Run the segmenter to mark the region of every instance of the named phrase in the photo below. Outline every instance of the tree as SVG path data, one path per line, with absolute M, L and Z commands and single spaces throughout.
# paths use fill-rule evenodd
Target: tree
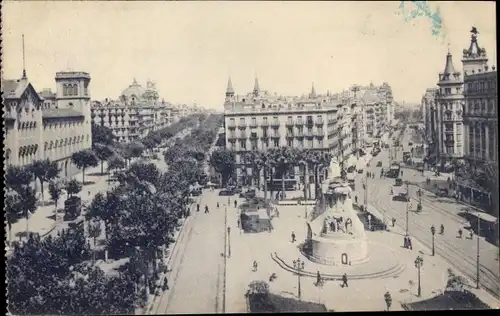
M 106 146 L 113 147 L 115 144 L 115 137 L 111 129 L 107 127 L 100 125 L 96 124 L 92 124 L 91 128 L 92 138 L 92 149 L 93 147 L 94 149 L 96 144 L 100 144 Z
M 132 142 L 126 146 L 126 151 L 130 152 L 129 153 L 129 156 L 133 158 L 137 158 L 141 156 L 145 149 L 145 147 L 142 143 L 138 142 Z
M 125 168 L 125 162 L 123 158 L 124 157 L 118 156 L 120 155 L 115 154 L 108 159 L 108 170 L 118 170 L 124 168 Z
M 5 198 L 5 216 L 7 221 L 9 232 L 9 238 L 8 243 L 12 242 L 12 235 L 11 233 L 12 225 L 19 216 L 22 211 L 22 202 L 19 194 L 15 191 L 11 191 L 6 193 Z
M 33 174 L 35 178 L 39 180 L 41 185 L 42 201 L 44 198 L 44 183 L 58 177 L 60 170 L 58 166 L 57 162 L 51 160 L 47 158 L 43 160 L 36 160 L 27 167 L 31 174 Z
M 57 221 L 58 202 L 60 198 L 62 191 L 62 185 L 60 182 L 50 181 L 49 184 L 49 191 L 51 198 L 54 202 L 55 206 L 55 215 L 54 220 Z
M 210 160 L 210 164 L 214 167 L 215 171 L 222 175 L 222 185 L 226 184 L 228 179 L 234 173 L 235 156 L 234 152 L 230 151 L 226 149 L 217 150 L 213 151 Z
M 456 275 L 450 267 L 447 271 L 448 273 L 448 278 L 445 291 L 459 291 L 463 292 L 464 291 L 464 287 L 468 285 L 468 283 L 467 279 L 462 276 Z
M 78 181 L 76 179 L 72 179 L 66 183 L 65 188 L 67 192 L 67 194 L 71 197 L 74 195 L 79 193 L 82 189 L 82 184 Z
M 136 162 L 131 165 L 128 171 L 129 174 L 134 175 L 138 179 L 141 181 L 147 181 L 154 185 L 157 185 L 160 173 L 160 172 L 154 163 L 138 163 Z
M 102 231 L 101 228 L 101 223 L 98 221 L 88 221 L 88 229 L 89 237 L 93 238 L 94 249 L 93 254 L 93 262 L 95 262 L 96 242 L 97 237 L 99 237 L 100 236 Z
M 112 149 L 104 144 L 96 143 L 94 147 L 93 146 L 93 150 L 96 156 L 100 161 L 101 165 L 101 174 L 104 174 L 104 168 L 103 163 L 111 157 L 112 157 L 114 153 Z
M 37 208 L 37 203 L 36 192 L 31 187 L 27 186 L 20 190 L 19 194 L 21 205 L 21 209 L 25 217 L 26 221 L 26 233 L 28 233 L 29 227 L 28 228 L 28 223 L 29 215 L 35 212 Z
M 5 176 L 5 182 L 7 189 L 13 190 L 18 192 L 22 191 L 23 187 L 29 186 L 33 178 L 33 175 L 29 169 L 25 167 L 18 166 L 12 165 L 8 165 Z
M 298 152 L 292 148 L 286 147 L 283 147 L 275 149 L 274 148 L 268 151 L 268 154 L 273 162 L 275 168 L 278 175 L 281 176 L 282 184 L 282 197 L 285 198 L 285 177 L 290 171 L 291 167 L 295 166 L 296 162 L 297 162 Z
M 85 169 L 89 167 L 96 167 L 98 164 L 98 159 L 96 155 L 91 150 L 85 149 L 80 151 L 79 151 L 72 154 L 71 159 L 73 163 L 77 166 L 77 168 L 82 170 L 82 182 L 84 186 L 85 184 Z

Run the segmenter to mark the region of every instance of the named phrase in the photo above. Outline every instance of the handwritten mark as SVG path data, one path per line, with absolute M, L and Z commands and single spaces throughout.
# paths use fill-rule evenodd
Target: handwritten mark
M 401 0 L 398 14 L 403 14 L 405 22 L 408 22 L 418 17 L 423 16 L 427 17 L 431 19 L 431 31 L 433 36 L 439 36 L 441 32 L 443 25 L 439 8 L 438 6 L 434 12 L 433 12 L 426 1 L 403 1 Z M 409 12 L 405 9 L 405 3 L 409 4 L 411 8 Z

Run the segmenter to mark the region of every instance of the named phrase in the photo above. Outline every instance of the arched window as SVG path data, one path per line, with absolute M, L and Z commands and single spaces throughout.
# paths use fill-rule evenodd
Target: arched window
M 78 86 L 75 84 L 73 87 L 73 91 L 75 96 L 78 95 Z
M 69 93 L 68 89 L 68 85 L 64 84 L 63 87 L 63 96 L 67 96 Z

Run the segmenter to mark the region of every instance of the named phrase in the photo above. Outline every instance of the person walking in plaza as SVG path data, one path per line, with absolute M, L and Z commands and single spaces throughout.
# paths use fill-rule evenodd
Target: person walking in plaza
M 410 237 L 408 235 L 408 246 L 411 251 L 412 249 L 412 242 Z
M 462 236 L 463 232 L 461 228 L 458 230 L 458 237 L 461 238 L 462 238 Z
M 468 239 L 473 239 L 473 237 L 474 233 L 472 229 L 470 231 L 470 238 Z
M 403 176 L 403 170 L 401 170 L 401 176 Z
M 355 202 L 357 205 L 358 201 L 358 197 L 356 194 L 355 198 Z
M 237 206 L 237 201 L 235 199 L 234 204 L 235 209 Z
M 205 207 L 205 214 L 210 212 L 209 211 L 207 204 Z
M 444 226 L 445 225 L 441 224 L 440 229 L 440 234 L 443 235 L 444 233 Z
M 319 269 L 317 272 L 317 279 L 316 286 L 320 286 L 322 283 L 321 275 L 320 274 Z
M 201 211 L 200 210 L 200 206 L 201 205 L 197 204 L 197 212 Z
M 258 268 L 258 265 L 257 261 L 254 260 L 253 263 L 253 267 L 252 271 L 255 272 L 256 272 Z
M 296 240 L 296 236 L 293 230 L 291 234 L 292 241 L 290 242 L 294 243 Z
M 219 203 L 218 201 L 216 206 L 217 206 L 218 209 L 219 207 Z
M 406 235 L 404 237 L 404 248 L 409 249 L 409 237 L 410 236 Z
M 348 283 L 347 274 L 345 274 L 342 276 L 342 280 L 343 282 L 341 286 L 344 288 L 344 287 L 348 287 Z
M 393 216 L 392 221 L 392 227 L 395 227 L 396 220 Z

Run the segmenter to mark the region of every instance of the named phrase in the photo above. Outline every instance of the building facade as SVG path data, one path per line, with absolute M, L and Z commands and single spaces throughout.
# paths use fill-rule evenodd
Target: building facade
M 48 158 L 57 162 L 61 171 L 60 177 L 70 177 L 78 174 L 78 169 L 71 163 L 71 155 L 75 152 L 91 147 L 90 96 L 89 84 L 91 79 L 89 74 L 85 72 L 58 72 L 55 77 L 56 87 L 56 93 L 46 89 L 38 94 L 28 79 L 24 70 L 22 78 L 17 80 L 2 80 L 2 91 L 4 99 L 5 125 L 5 135 L 4 144 L 6 165 L 16 165 L 25 166 L 36 160 Z M 45 94 L 48 98 L 44 99 Z
M 439 79 L 437 84 L 438 88 L 436 95 L 437 118 L 436 141 L 440 165 L 443 166 L 450 163 L 453 159 L 459 159 L 463 158 L 464 151 L 463 140 L 463 126 L 462 117 L 464 97 L 463 96 L 463 82 L 460 72 L 455 70 L 451 53 L 448 52 L 444 71 L 439 74 Z
M 148 80 L 146 90 L 134 79 L 133 83 L 123 91 L 117 100 L 106 99 L 103 101 L 93 101 L 91 109 L 91 115 L 92 123 L 110 128 L 118 142 L 126 143 L 138 140 L 146 136 L 151 132 L 165 127 L 177 120 L 173 117 L 179 112 L 173 112 L 173 106 L 163 100 L 159 102 L 159 96 L 154 83 Z
M 422 98 L 421 103 L 421 108 L 423 117 L 424 141 L 424 150 L 426 157 L 436 157 L 436 151 L 437 153 L 436 144 L 436 115 L 435 117 L 436 109 L 436 104 L 435 104 L 437 92 L 437 88 L 428 88 Z
M 477 33 L 473 31 L 469 48 L 463 51 L 463 61 L 465 73 L 464 80 L 464 91 L 465 103 L 463 111 L 465 142 L 464 158 L 468 166 L 469 174 L 477 175 L 478 171 L 486 175 L 483 179 L 468 179 L 465 174 L 457 179 L 457 184 L 466 197 L 474 200 L 478 197 L 487 205 L 491 203 L 491 194 L 496 194 L 496 188 L 491 188 L 488 181 L 483 181 L 491 177 L 499 177 L 484 166 L 491 163 L 498 165 L 498 142 L 497 73 L 494 66 L 490 68 L 487 64 L 488 59 L 484 48 L 480 48 L 477 41 Z
M 231 80 L 229 78 L 224 105 L 226 148 L 235 152 L 236 160 L 236 174 L 239 182 L 244 175 L 251 175 L 251 169 L 245 159 L 246 153 L 250 151 L 262 151 L 273 148 L 288 147 L 330 152 L 342 163 L 349 157 L 352 144 L 350 137 L 350 126 L 346 123 L 351 119 L 347 115 L 348 105 L 323 95 L 317 95 L 313 87 L 308 96 L 297 97 L 279 96 L 260 89 L 259 82 L 255 79 L 254 90 L 246 95 L 235 95 Z M 295 172 L 291 171 L 289 177 L 300 177 L 300 172 L 297 167 Z

